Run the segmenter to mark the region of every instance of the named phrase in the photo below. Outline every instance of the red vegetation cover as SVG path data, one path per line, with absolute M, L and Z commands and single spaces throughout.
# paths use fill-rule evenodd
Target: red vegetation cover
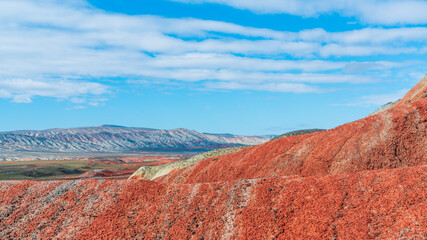
M 427 193 L 426 189 L 427 151 L 426 130 L 427 118 L 426 77 L 401 100 L 393 109 L 326 131 L 280 139 L 225 155 L 204 160 L 192 167 L 175 171 L 155 181 L 137 180 L 88 180 L 37 182 L 31 181 L 0 181 L 0 239 L 68 239 L 122 239 L 126 238 L 147 239 L 382 239 L 427 239 Z

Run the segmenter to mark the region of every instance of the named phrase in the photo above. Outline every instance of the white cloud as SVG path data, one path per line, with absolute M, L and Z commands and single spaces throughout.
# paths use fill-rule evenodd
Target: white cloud
M 206 80 L 216 80 L 228 82 L 256 83 L 269 82 L 277 82 L 288 83 L 292 82 L 309 83 L 365 83 L 375 81 L 371 77 L 350 75 L 330 74 L 317 74 L 303 73 L 299 74 L 285 73 L 257 72 L 253 71 L 225 70 L 193 69 L 174 69 L 170 70 L 164 69 L 155 70 L 151 69 L 143 73 L 143 75 L 151 78 L 170 79 L 182 81 L 194 82 Z
M 370 1 L 366 1 L 367 4 L 359 3 L 359 7 L 357 10 L 358 12 L 356 16 L 359 15 L 362 20 L 369 23 L 375 23 L 387 25 L 402 24 L 423 24 L 427 23 L 427 15 L 425 14 L 427 11 L 427 2 L 422 0 L 414 1 L 387 0 L 385 1 L 372 1 L 370 4 Z
M 372 70 L 385 70 L 393 68 L 402 66 L 415 64 L 415 62 L 407 62 L 399 63 L 382 61 L 378 61 L 376 62 L 351 62 L 345 65 L 344 70 L 344 72 L 352 73 L 353 72 L 360 72 Z
M 345 1 L 339 0 L 266 0 L 262 1 L 256 0 L 170 0 L 173 1 L 188 3 L 216 3 L 231 6 L 235 8 L 249 10 L 262 14 L 270 14 L 283 13 L 307 17 L 316 17 L 322 14 L 326 14 L 335 12 L 345 16 L 356 17 L 365 22 L 369 23 L 389 25 L 400 24 L 423 24 L 427 23 L 427 2 L 420 0 L 398 1 L 400 0 L 349 0 Z
M 18 79 L 10 79 L 6 80 L 0 80 L 0 98 L 5 98 L 12 99 L 12 101 L 20 103 L 28 103 L 32 102 L 32 98 L 37 96 L 44 97 L 49 97 L 63 99 L 68 99 L 72 97 L 71 101 L 76 103 L 76 97 L 87 96 L 96 96 L 108 93 L 108 87 L 102 84 L 89 82 L 62 80 L 50 80 Z M 80 99 L 79 103 L 83 103 L 84 101 Z
M 6 91 L 7 90 L 0 89 L 0 98 L 11 98 L 11 96 L 12 96 L 10 92 Z
M 335 42 L 350 44 L 358 44 L 363 43 L 378 44 L 390 42 L 405 42 L 416 41 L 423 42 L 427 40 L 427 28 L 423 27 L 411 27 L 409 28 L 402 27 L 398 28 L 390 28 L 386 29 L 382 28 L 366 28 L 358 30 L 348 31 L 343 32 L 331 33 L 323 32 L 321 36 L 327 40 Z
M 418 52 L 418 49 L 414 47 L 407 47 L 395 48 L 391 47 L 373 46 L 348 46 L 336 44 L 327 44 L 320 49 L 320 55 L 324 57 L 337 56 L 368 56 L 385 54 L 394 55 L 414 53 Z
M 258 91 L 281 92 L 304 93 L 320 93 L 326 91 L 316 87 L 305 84 L 287 83 L 265 83 L 259 84 L 232 82 L 223 82 L 215 83 L 211 82 L 206 84 L 206 88 L 216 90 L 214 89 L 221 90 L 254 90 Z
M 370 106 L 368 105 L 380 106 L 386 104 L 390 102 L 393 102 L 397 100 L 402 98 L 409 90 L 410 89 L 403 89 L 397 92 L 388 94 L 370 95 L 360 97 L 358 100 L 353 103 L 346 104 L 344 105 L 351 106 L 364 106 L 362 105 Z
M 40 3 L 33 1 L 5 1 L 6 8 L 0 11 L 0 18 L 2 22 L 1 31 L 9 34 L 2 35 L 1 41 L 3 50 L 10 49 L 18 53 L 29 52 L 36 54 L 49 49 L 62 51 L 66 54 L 77 49 L 80 55 L 91 53 L 86 48 L 94 48 L 111 47 L 116 49 L 131 51 L 143 51 L 159 53 L 210 52 L 215 52 L 247 54 L 287 54 L 301 57 L 319 54 L 322 43 L 357 44 L 376 44 L 397 41 L 417 41 L 422 42 L 427 40 L 427 28 L 396 28 L 390 29 L 372 28 L 336 33 L 329 33 L 321 29 L 311 29 L 298 32 L 287 32 L 241 26 L 234 24 L 223 22 L 192 19 L 173 19 L 151 16 L 134 16 L 106 13 L 86 8 L 76 8 L 54 4 Z M 262 37 L 258 40 L 224 37 L 217 34 L 235 34 L 244 37 Z M 184 40 L 179 37 L 199 37 L 201 40 Z M 383 51 L 382 54 L 396 54 L 393 52 Z M 171 34 L 178 37 L 170 37 Z
M 242 26 L 230 23 L 187 18 L 178 19 L 144 15 L 137 16 L 109 13 L 93 8 L 84 1 L 28 0 L 3 0 L 0 9 L 0 72 L 0 97 L 11 99 L 17 102 L 29 102 L 35 96 L 65 98 L 78 105 L 83 101 L 90 102 L 90 96 L 99 96 L 107 94 L 106 85 L 92 82 L 83 79 L 119 77 L 137 79 L 146 83 L 152 81 L 165 83 L 211 81 L 216 83 L 221 82 L 225 89 L 256 89 L 270 91 L 318 92 L 321 87 L 306 84 L 341 83 L 356 83 L 377 81 L 376 77 L 367 77 L 361 72 L 407 67 L 409 63 L 400 63 L 389 61 L 354 61 L 345 57 L 360 56 L 415 54 L 426 54 L 424 43 L 427 39 L 427 28 L 368 28 L 352 31 L 330 33 L 322 29 L 309 29 L 298 32 L 288 32 Z M 58 84 L 54 90 L 55 81 L 48 79 L 73 79 L 81 81 L 68 81 Z M 21 88 L 15 82 L 13 87 L 5 88 L 7 84 L 17 80 L 21 81 Z M 307 11 L 315 14 L 317 4 Z M 88 84 L 86 90 L 82 90 L 83 83 Z M 62 88 L 76 88 L 71 92 Z M 339 57 L 346 60 L 328 59 Z M 294 11 L 300 8 L 295 4 Z M 94 89 L 103 89 L 98 92 Z M 100 102 L 95 100 L 94 105 Z
M 279 60 L 255 58 L 235 56 L 231 54 L 205 53 L 185 53 L 187 54 L 175 55 L 160 55 L 147 62 L 148 66 L 152 68 L 193 68 L 216 69 L 234 69 L 255 71 L 276 71 L 299 70 L 306 72 L 312 72 L 332 70 L 337 70 L 345 68 L 348 63 L 346 62 L 337 62 L 318 60 Z

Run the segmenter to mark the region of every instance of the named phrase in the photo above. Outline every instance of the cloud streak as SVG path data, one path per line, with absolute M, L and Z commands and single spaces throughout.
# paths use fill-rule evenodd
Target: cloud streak
M 180 19 L 145 15 L 133 16 L 103 12 L 82 1 L 66 1 L 44 0 L 40 1 L 4 0 L 0 12 L 0 73 L 0 98 L 6 98 L 16 102 L 29 102 L 37 96 L 65 99 L 80 104 L 76 99 L 81 99 L 107 95 L 114 90 L 105 83 L 92 82 L 87 79 L 120 78 L 141 79 L 133 82 L 151 82 L 169 84 L 172 80 L 176 84 L 199 83 L 203 89 L 250 90 L 303 93 L 310 92 L 324 92 L 322 84 L 339 83 L 363 83 L 379 81 L 382 77 L 375 77 L 375 71 L 404 68 L 417 63 L 367 60 L 352 60 L 355 57 L 410 55 L 426 55 L 427 27 L 371 28 L 341 32 L 327 32 L 322 29 L 309 29 L 296 32 L 290 32 L 242 26 L 231 23 L 188 18 Z M 306 14 L 315 14 L 331 10 L 317 10 L 316 4 Z M 266 1 L 266 8 L 275 1 Z M 258 3 L 247 1 L 255 7 Z M 299 11 L 296 5 L 294 12 Z M 374 76 L 368 76 L 370 71 Z
M 360 97 L 354 102 L 345 104 L 341 105 L 348 106 L 379 106 L 384 105 L 388 103 L 396 101 L 402 98 L 410 89 L 403 89 L 393 93 L 384 94 L 368 95 Z M 336 105 L 340 105 L 342 104 L 338 104 Z
M 263 1 L 253 0 L 170 0 L 172 1 L 195 4 L 208 3 L 213 3 L 227 5 L 239 9 L 249 10 L 259 14 L 288 14 L 306 17 L 316 17 L 322 14 L 334 13 L 338 13 L 344 16 L 352 17 L 356 17 L 367 23 L 381 24 L 385 25 L 406 24 L 423 24 L 427 23 L 427 2 L 419 0 L 400 1 L 396 0 L 349 0 L 345 1 L 339 0 L 267 0 Z
M 99 96 L 108 93 L 108 87 L 102 84 L 90 82 L 61 80 L 57 81 L 52 81 L 28 79 L 9 79 L 5 80 L 0 80 L 0 98 L 7 98 L 12 99 L 13 102 L 22 103 L 28 103 L 32 102 L 32 98 L 36 96 L 47 97 L 62 99 L 69 99 L 75 97 L 70 101 L 77 101 L 76 97 L 89 96 Z M 80 99 L 77 103 L 84 103 L 85 99 Z M 98 102 L 96 98 L 89 103 Z

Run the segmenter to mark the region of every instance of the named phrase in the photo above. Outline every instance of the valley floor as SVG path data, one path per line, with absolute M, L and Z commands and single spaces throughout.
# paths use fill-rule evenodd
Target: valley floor
M 77 159 L 53 160 L 34 160 L 20 159 L 20 161 L 10 161 L 0 162 L 0 180 L 56 180 L 77 179 L 98 177 L 107 178 L 127 178 L 142 166 L 155 166 L 182 160 L 196 154 L 194 153 L 167 153 L 155 155 L 147 155 L 149 154 L 140 155 L 134 154 L 130 155 L 108 154 L 104 153 L 103 155 L 86 155 L 80 154 Z

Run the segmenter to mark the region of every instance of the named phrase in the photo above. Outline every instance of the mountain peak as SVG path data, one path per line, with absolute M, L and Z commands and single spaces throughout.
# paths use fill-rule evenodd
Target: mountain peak
M 423 79 L 406 94 L 395 106 L 396 107 L 413 102 L 414 102 L 422 98 L 423 98 L 427 97 L 427 74 Z

